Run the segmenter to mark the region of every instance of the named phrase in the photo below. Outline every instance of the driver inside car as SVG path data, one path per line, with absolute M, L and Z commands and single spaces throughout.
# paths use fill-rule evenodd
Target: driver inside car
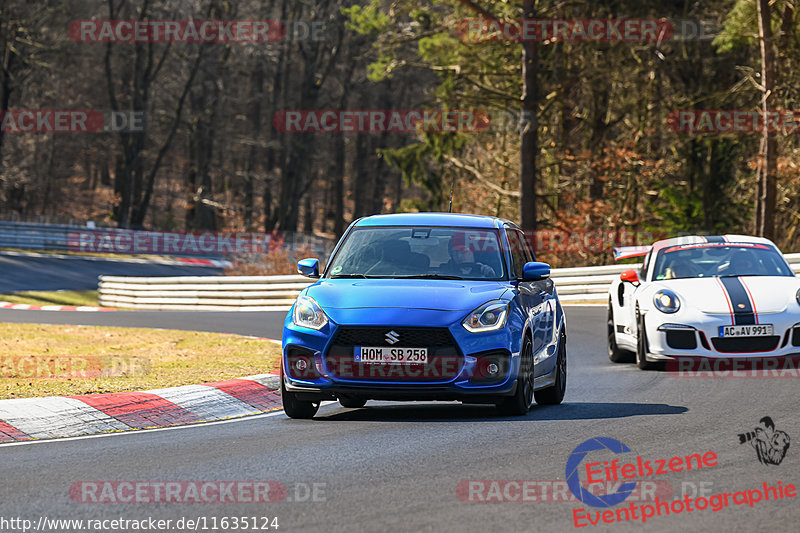
M 455 232 L 448 243 L 448 248 L 450 259 L 445 263 L 440 266 L 440 270 L 445 273 L 462 277 L 487 277 L 492 278 L 497 276 L 494 270 L 491 266 L 476 261 L 474 252 L 470 246 L 472 242 L 468 241 L 464 232 Z

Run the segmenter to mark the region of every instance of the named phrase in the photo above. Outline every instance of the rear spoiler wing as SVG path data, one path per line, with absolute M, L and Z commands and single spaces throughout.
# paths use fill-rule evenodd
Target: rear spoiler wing
M 636 257 L 644 256 L 648 254 L 652 248 L 651 244 L 646 246 L 630 246 L 620 247 L 614 248 L 614 257 L 615 261 Z

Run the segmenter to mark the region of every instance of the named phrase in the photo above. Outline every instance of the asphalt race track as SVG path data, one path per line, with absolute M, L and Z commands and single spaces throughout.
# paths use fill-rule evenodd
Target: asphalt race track
M 243 312 L 239 313 L 206 311 L 199 312 L 191 311 L 123 311 L 101 312 L 61 311 L 60 312 L 0 309 L 0 322 L 108 326 L 118 326 L 230 333 L 280 339 L 286 311 L 254 312 Z
M 73 256 L 24 255 L 0 253 L 0 293 L 31 290 L 96 290 L 99 275 L 142 276 L 220 275 L 224 272 L 218 267 L 172 265 L 168 264 L 134 262 L 102 258 Z
M 170 430 L 4 446 L 1 450 L 0 517 L 80 519 L 168 519 L 233 516 L 278 517 L 281 532 L 331 531 L 573 531 L 573 509 L 606 510 L 563 501 L 473 503 L 460 500 L 455 488 L 464 480 L 565 480 L 565 463 L 574 448 L 591 437 L 608 436 L 627 444 L 633 452 L 616 456 L 626 463 L 636 461 L 637 454 L 649 461 L 716 452 L 716 466 L 650 477 L 672 485 L 673 497 L 714 495 L 800 481 L 800 454 L 795 443 L 780 465 L 761 465 L 751 444 L 740 444 L 736 434 L 752 431 L 765 415 L 793 439 L 800 438 L 797 378 L 767 379 L 686 379 L 608 362 L 604 347 L 605 309 L 601 307 L 569 307 L 568 314 L 568 386 L 564 405 L 535 408 L 524 418 L 501 418 L 489 407 L 429 403 L 401 404 L 371 402 L 365 409 L 344 409 L 335 404 L 324 405 L 314 421 L 289 420 L 282 413 Z M 167 482 L 176 481 L 244 480 L 277 481 L 287 486 L 287 499 L 280 503 L 224 503 L 95 504 L 72 501 L 69 488 L 75 483 L 95 480 Z M 653 531 L 795 531 L 800 514 L 796 498 L 725 507 L 651 517 L 643 527 Z M 24 313 L 15 311 L 0 314 L 0 320 L 78 320 L 80 324 L 107 323 L 142 325 L 153 316 L 161 316 L 160 327 L 206 327 L 206 316 L 226 331 L 263 336 L 279 328 L 283 313 L 226 314 L 132 313 Z M 627 531 L 643 529 L 640 521 L 586 527 L 579 530 Z M 615 457 L 594 452 L 598 461 Z M 316 502 L 309 490 L 317 484 Z

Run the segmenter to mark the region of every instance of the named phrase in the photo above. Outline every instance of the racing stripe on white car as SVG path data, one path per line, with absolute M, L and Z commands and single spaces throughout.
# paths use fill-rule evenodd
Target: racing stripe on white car
M 753 298 L 752 294 L 746 284 L 742 278 L 738 278 L 747 293 L 750 303 L 752 307 L 755 319 L 755 323 L 759 325 L 759 319 L 758 314 L 755 303 L 755 299 Z
M 718 281 L 725 292 L 734 325 L 750 325 L 757 324 L 757 317 L 752 298 L 742 281 L 740 277 L 717 277 Z

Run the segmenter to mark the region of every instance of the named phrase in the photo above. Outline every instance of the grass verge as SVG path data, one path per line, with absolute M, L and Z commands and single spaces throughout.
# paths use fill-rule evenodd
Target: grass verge
M 46 325 L 30 324 L 0 324 L 0 399 L 45 396 L 56 396 L 141 390 L 210 382 L 275 371 L 280 367 L 280 345 L 270 341 L 227 334 L 133 328 Z
M 43 305 L 80 306 L 98 306 L 98 291 L 95 290 L 91 291 L 23 291 L 5 294 L 0 294 L 0 301 L 16 304 Z

